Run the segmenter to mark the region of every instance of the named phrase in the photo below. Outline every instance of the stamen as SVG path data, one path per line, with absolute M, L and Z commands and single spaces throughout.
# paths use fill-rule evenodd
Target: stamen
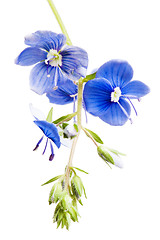
M 51 142 L 50 141 L 51 154 L 49 158 L 49 161 L 52 161 L 54 157 L 54 152 L 53 147 Z
M 130 98 L 127 97 L 127 98 L 129 101 L 135 112 L 136 116 L 138 115 L 138 114 L 133 104 L 130 99 Z
M 47 147 L 48 142 L 48 138 L 47 138 L 45 147 L 43 152 L 42 154 L 43 156 L 45 152 Z
M 79 94 L 77 93 L 69 96 L 72 97 L 73 97 L 73 98 L 77 96 Z
M 44 136 L 42 136 L 42 137 L 38 142 L 36 146 L 33 150 L 34 151 L 38 149 L 39 145 L 42 141 Z
M 126 115 L 129 120 L 130 120 L 131 124 L 134 122 L 132 120 L 126 111 L 123 107 L 119 102 L 117 102 L 120 107 L 125 115 Z
M 56 86 L 52 89 L 55 90 L 59 89 L 58 88 L 58 86 Z

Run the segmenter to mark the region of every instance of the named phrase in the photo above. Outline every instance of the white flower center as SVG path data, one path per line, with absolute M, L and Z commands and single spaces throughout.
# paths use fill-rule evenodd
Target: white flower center
M 114 88 L 114 90 L 111 94 L 111 101 L 114 102 L 118 102 L 121 95 L 121 91 L 119 87 L 115 87 L 117 88 Z
M 58 50 L 51 49 L 50 50 L 47 55 L 47 60 L 46 58 L 45 63 L 55 67 L 58 66 L 62 66 L 62 55 L 61 55 L 56 51 Z

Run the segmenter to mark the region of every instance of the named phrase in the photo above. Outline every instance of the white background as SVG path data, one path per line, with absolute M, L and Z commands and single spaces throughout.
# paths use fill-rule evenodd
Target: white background
M 134 69 L 134 79 L 139 80 L 150 86 L 152 92 L 142 99 L 141 103 L 133 102 L 138 112 L 138 118 L 132 110 L 133 124 L 127 123 L 122 127 L 112 127 L 98 119 L 88 115 L 89 122 L 88 127 L 100 135 L 107 146 L 117 149 L 128 154 L 123 159 L 125 168 L 121 169 L 114 167 L 110 169 L 97 155 L 95 147 L 85 135 L 81 134 L 78 144 L 73 164 L 89 172 L 89 175 L 80 174 L 86 188 L 88 199 L 83 201 L 85 206 L 79 208 L 81 216 L 79 223 L 72 223 L 69 233 L 67 230 L 56 229 L 56 224 L 52 223 L 54 206 L 48 206 L 48 194 L 52 185 L 41 187 L 42 183 L 55 176 L 63 173 L 68 160 L 69 150 L 62 148 L 57 152 L 54 162 L 48 162 L 49 151 L 42 157 L 42 147 L 36 152 L 31 152 L 41 136 L 41 132 L 34 124 L 28 106 L 30 102 L 47 114 L 51 106 L 45 96 L 39 96 L 29 90 L 29 77 L 30 67 L 22 67 L 14 65 L 14 59 L 24 48 L 24 36 L 37 30 L 49 30 L 61 32 L 46 0 L 15 0 L 13 1 L 1 1 L 0 8 L 1 35 L 0 40 L 1 54 L 0 58 L 1 64 L 1 80 L 0 109 L 1 113 L 0 178 L 1 190 L 0 207 L 1 229 L 0 234 L 2 240 L 15 239 L 19 240 L 38 239 L 89 239 L 96 238 L 118 240 L 160 239 L 159 225 L 160 217 L 160 197 L 159 193 L 160 177 L 160 157 L 159 153 L 160 145 L 159 140 L 160 132 L 159 121 L 160 115 L 159 110 L 160 96 L 160 38 L 159 34 L 160 26 L 159 0 L 121 0 L 95 1 L 55 0 L 55 3 L 68 31 L 70 37 L 74 45 L 84 48 L 89 53 L 89 68 L 88 73 L 110 59 L 123 59 L 128 61 Z M 54 106 L 54 119 L 72 111 L 72 106 Z

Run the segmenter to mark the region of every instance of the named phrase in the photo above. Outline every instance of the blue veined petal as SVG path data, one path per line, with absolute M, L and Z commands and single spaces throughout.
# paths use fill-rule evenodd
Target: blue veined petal
M 29 66 L 44 60 L 47 58 L 47 52 L 43 51 L 42 50 L 35 47 L 29 47 L 25 49 L 24 49 L 17 58 L 16 57 L 15 63 L 22 66 Z
M 41 95 L 50 91 L 57 85 L 57 81 L 63 81 L 63 76 L 60 69 L 57 67 L 53 67 L 49 65 L 48 65 L 43 62 L 44 63 L 39 63 L 31 70 L 30 77 L 30 88 L 35 92 Z
M 64 80 L 66 81 L 61 81 L 57 89 L 55 90 L 50 91 L 46 96 L 48 97 L 50 102 L 53 103 L 61 105 L 67 104 L 73 102 L 74 98 L 74 94 L 75 95 L 76 95 L 78 91 L 78 87 L 72 81 L 68 79 Z M 75 96 L 75 100 L 77 97 Z
M 47 51 L 49 51 L 51 49 L 56 49 L 58 52 L 66 42 L 66 38 L 64 34 L 57 34 L 53 32 L 49 31 L 38 31 L 34 33 L 33 33 L 25 38 L 25 44 L 30 46 L 45 49 Z
M 88 55 L 86 51 L 78 47 L 72 46 L 67 46 L 61 51 L 62 59 L 62 64 L 61 69 L 66 73 L 67 77 L 71 79 L 72 80 L 77 80 L 81 78 L 86 76 L 86 72 L 88 65 Z
M 140 98 L 144 96 L 150 92 L 150 90 L 148 86 L 140 81 L 135 81 L 135 80 L 130 82 L 122 88 L 121 89 L 122 95 L 123 95 L 130 98 Z
M 43 132 L 46 136 L 48 138 L 52 140 L 59 149 L 61 144 L 60 141 L 60 137 L 58 133 L 57 127 L 52 123 L 50 123 L 46 121 L 34 121 L 34 122 Z
M 125 85 L 132 79 L 133 75 L 133 71 L 132 67 L 127 63 L 129 62 L 118 60 L 112 60 L 104 64 L 99 68 L 97 72 L 96 77 L 101 77 L 105 78 L 110 81 L 110 82 L 114 89 L 116 87 L 120 87 L 120 88 L 124 85 Z
M 121 126 L 125 124 L 128 119 L 130 119 L 131 108 L 130 107 L 129 103 L 125 100 L 124 99 L 120 99 L 118 103 L 112 102 L 107 110 L 104 115 L 99 116 L 100 119 L 109 124 L 115 126 Z
M 90 113 L 96 116 L 98 116 L 106 112 L 111 103 L 111 93 L 113 90 L 110 84 L 106 79 L 100 78 L 96 78 L 96 79 L 88 81 L 85 85 L 84 89 L 83 96 L 84 101 L 86 110 Z

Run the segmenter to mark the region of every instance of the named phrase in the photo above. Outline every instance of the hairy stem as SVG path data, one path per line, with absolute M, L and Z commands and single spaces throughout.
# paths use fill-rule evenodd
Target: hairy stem
M 68 190 L 69 185 L 70 171 L 71 171 L 72 163 L 73 158 L 76 146 L 80 133 L 81 129 L 82 129 L 81 120 L 82 101 L 83 87 L 83 79 L 79 79 L 78 86 L 78 91 L 77 108 L 77 119 L 78 131 L 77 135 L 74 139 L 73 141 L 71 150 L 69 160 L 66 171 L 66 185 L 65 185 Z
M 62 32 L 66 37 L 67 39 L 67 43 L 68 45 L 72 45 L 72 43 L 67 32 L 63 22 L 54 4 L 52 0 L 47 0 L 47 1 L 49 4 L 51 8 L 51 9 L 53 12 L 60 27 Z

